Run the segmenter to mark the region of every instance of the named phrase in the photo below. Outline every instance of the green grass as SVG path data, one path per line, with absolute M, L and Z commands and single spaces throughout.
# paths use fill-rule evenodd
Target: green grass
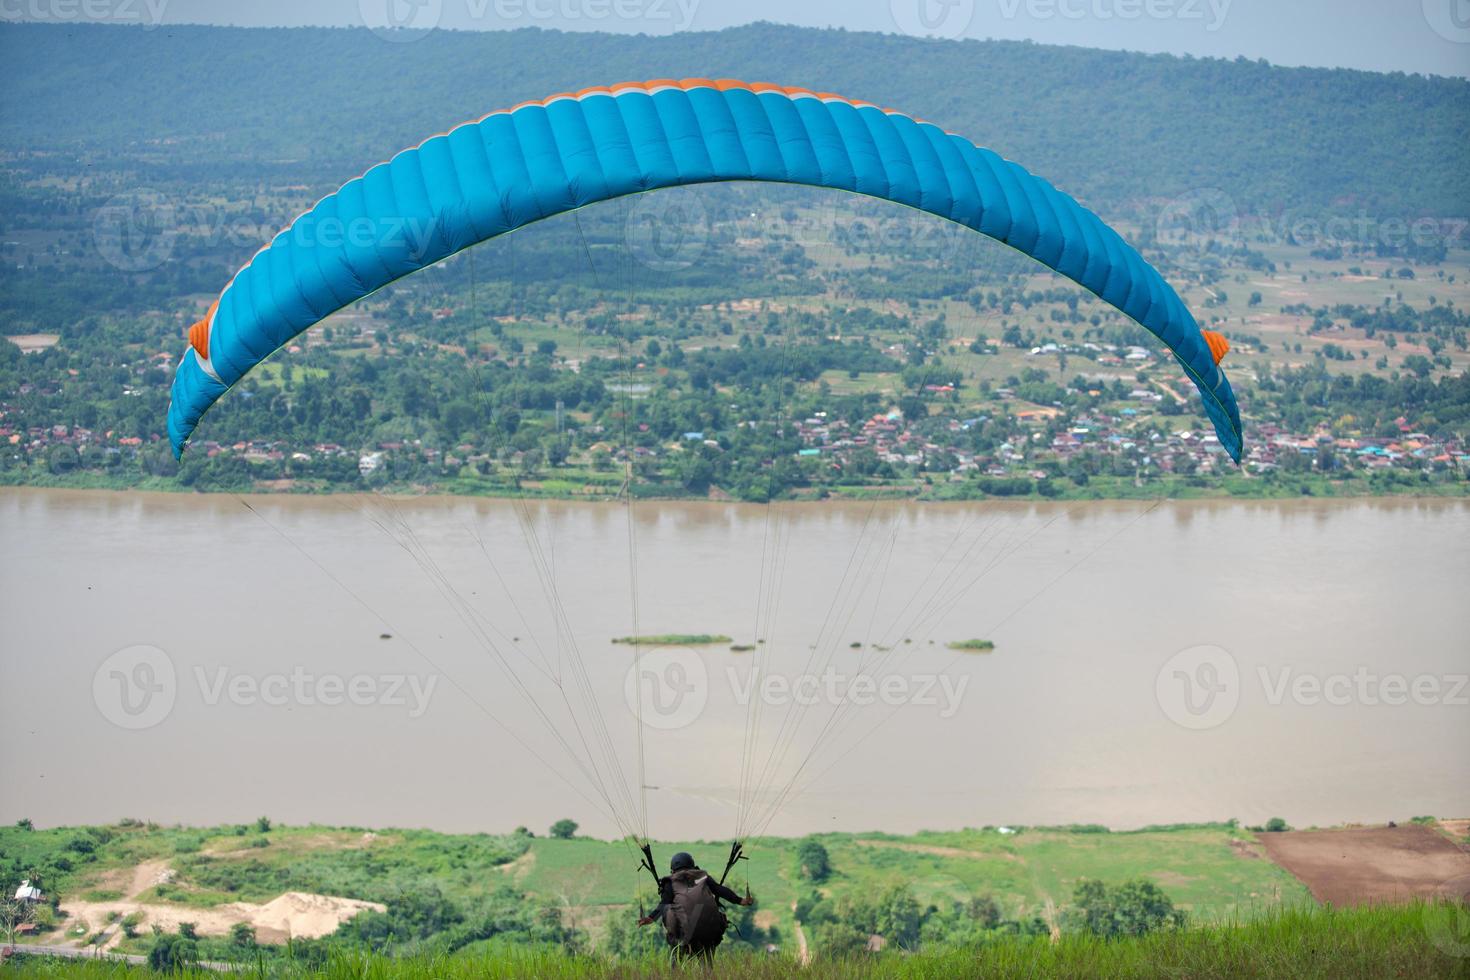
M 715 634 L 655 634 L 614 638 L 612 642 L 618 644 L 653 646 L 691 646 L 725 644 L 732 643 L 732 637 Z
M 969 639 L 958 641 L 952 641 L 947 644 L 948 648 L 953 650 L 983 653 L 993 651 L 995 647 L 993 641 L 982 639 Z
M 0 829 L 0 858 L 30 868 L 64 857 L 72 869 L 46 882 L 47 891 L 67 897 L 97 889 L 116 890 L 124 874 L 146 860 L 165 860 L 178 874 L 157 896 L 173 904 L 200 908 L 231 901 L 267 902 L 285 891 L 296 890 L 380 901 L 430 880 L 454 901 L 475 901 L 509 884 L 537 898 L 576 905 L 597 920 L 652 899 L 651 884 L 627 844 L 590 838 L 557 839 L 519 835 L 456 835 L 414 830 L 274 826 L 266 836 L 269 847 L 252 846 L 262 836 L 253 826 L 198 829 L 141 825 L 102 828 Z M 924 902 L 947 896 L 993 896 L 1008 917 L 1027 918 L 1068 903 L 1081 877 L 1114 882 L 1145 876 L 1158 884 L 1196 921 L 1228 921 L 1311 900 L 1303 885 L 1260 854 L 1253 834 L 1227 824 L 1204 824 L 1112 833 L 1095 828 L 1023 828 L 1011 835 L 987 828 L 899 835 L 874 833 L 817 835 L 830 854 L 834 875 L 821 886 L 830 897 L 869 894 L 906 882 Z M 791 904 L 812 887 L 796 875 L 796 838 L 759 838 L 746 841 L 750 859 L 733 870 L 730 881 L 741 891 L 748 885 L 785 934 L 791 932 Z M 686 850 L 711 871 L 723 868 L 729 840 L 656 842 L 653 852 L 661 867 L 676 850 Z M 68 846 L 82 836 L 98 841 L 86 856 Z
M 1280 910 L 1241 924 L 1227 924 L 1107 941 L 1086 935 L 1065 934 L 1059 939 L 1003 939 L 978 948 L 909 955 L 894 952 L 846 959 L 817 959 L 798 972 L 790 955 L 762 957 L 722 954 L 717 967 L 720 975 L 758 980 L 796 975 L 822 980 L 852 977 L 897 980 L 961 977 L 1191 978 L 1195 980 L 1243 977 L 1289 978 L 1470 977 L 1470 958 L 1451 930 L 1459 908 L 1415 903 L 1354 909 L 1304 908 Z M 292 961 L 244 969 L 240 975 L 333 980 L 516 978 L 619 980 L 624 978 L 691 976 L 691 970 L 671 968 L 661 956 L 641 961 L 613 961 L 593 955 L 574 957 L 560 952 L 500 947 L 443 958 L 409 959 L 344 955 L 316 968 Z M 151 971 L 98 961 L 66 961 L 19 957 L 5 969 L 15 977 L 100 979 L 161 976 Z M 217 974 L 185 971 L 171 976 L 203 977 Z

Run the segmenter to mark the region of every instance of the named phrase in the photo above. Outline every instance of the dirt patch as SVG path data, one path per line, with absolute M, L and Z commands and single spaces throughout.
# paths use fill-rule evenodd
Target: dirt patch
M 386 911 L 383 905 L 359 900 L 294 892 L 288 892 L 266 904 L 234 903 L 207 908 L 134 902 L 123 900 L 107 902 L 63 902 L 60 909 L 68 916 L 68 933 L 80 922 L 93 930 L 102 928 L 110 919 L 114 921 L 136 913 L 142 915 L 141 930 L 156 926 L 168 931 L 176 931 L 182 922 L 194 923 L 200 934 L 224 936 L 239 922 L 251 925 L 262 943 L 281 943 L 291 938 L 317 938 L 334 932 L 340 925 L 364 910 Z
M 535 852 L 530 849 L 511 861 L 498 866 L 497 870 L 512 877 L 516 883 L 521 882 L 531 871 L 535 863 Z
M 20 348 L 23 353 L 34 353 L 53 347 L 59 340 L 59 335 L 49 334 L 18 334 L 14 335 L 7 335 L 6 339 Z
M 1441 885 L 1450 879 L 1470 874 L 1470 855 L 1429 827 L 1415 825 L 1396 827 L 1359 828 L 1340 830 L 1267 833 L 1260 838 L 1269 857 L 1303 882 L 1318 901 L 1346 905 L 1399 901 L 1438 894 Z

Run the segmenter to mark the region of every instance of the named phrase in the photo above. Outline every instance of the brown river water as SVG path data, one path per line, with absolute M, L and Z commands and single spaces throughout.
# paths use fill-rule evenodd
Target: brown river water
M 264 813 L 281 822 L 497 831 L 571 817 L 598 836 L 636 828 L 667 838 L 712 838 L 767 828 L 773 833 L 1087 822 L 1122 828 L 1167 822 L 1281 816 L 1298 826 L 1470 814 L 1470 502 L 1432 501 L 750 505 L 650 502 L 625 505 L 442 499 L 231 497 L 0 489 L 0 819 L 49 825 L 139 818 L 188 823 L 240 822 Z M 742 646 L 636 648 L 610 641 L 635 632 L 640 634 L 723 633 Z M 990 653 L 953 652 L 946 644 L 976 637 L 995 642 Z

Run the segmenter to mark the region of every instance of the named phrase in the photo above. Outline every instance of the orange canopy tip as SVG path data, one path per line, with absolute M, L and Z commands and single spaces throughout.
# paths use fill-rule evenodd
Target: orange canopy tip
M 1201 332 L 1211 352 L 1214 361 L 1218 366 L 1230 349 L 1230 344 L 1222 333 L 1210 330 L 1202 330 Z
M 213 307 L 209 315 L 191 325 L 188 331 L 189 346 L 193 348 L 201 359 L 208 360 L 209 354 L 209 324 L 213 311 Z

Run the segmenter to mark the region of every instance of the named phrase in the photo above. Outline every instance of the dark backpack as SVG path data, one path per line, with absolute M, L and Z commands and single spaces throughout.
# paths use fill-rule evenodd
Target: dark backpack
M 710 886 L 710 879 L 706 871 L 696 868 L 676 872 L 668 878 L 674 898 L 665 916 L 666 937 L 669 944 L 692 949 L 711 949 L 721 943 L 728 924 L 726 916 Z

